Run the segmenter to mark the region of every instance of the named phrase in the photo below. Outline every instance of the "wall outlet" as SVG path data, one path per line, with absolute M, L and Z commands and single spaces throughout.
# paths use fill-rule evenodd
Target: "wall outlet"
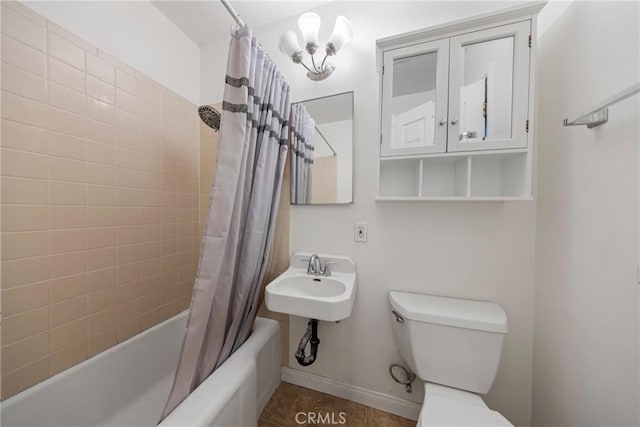
M 355 230 L 354 236 L 354 240 L 357 242 L 367 242 L 367 223 L 365 222 L 356 222 L 355 225 L 354 232 Z

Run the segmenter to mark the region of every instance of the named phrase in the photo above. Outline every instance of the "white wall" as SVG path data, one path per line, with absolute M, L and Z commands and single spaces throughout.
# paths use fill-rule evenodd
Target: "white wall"
M 194 103 L 199 105 L 200 89 L 200 48 L 154 6 L 148 0 L 132 1 L 29 1 L 24 3 L 47 18 L 105 51 Z
M 595 129 L 580 127 L 563 128 L 561 124 L 563 118 L 577 113 L 638 81 L 640 74 L 640 8 L 638 2 L 574 2 L 546 32 L 539 43 L 538 68 L 538 211 L 537 222 L 533 424 L 541 426 L 640 426 L 639 405 L 639 287 L 636 280 L 638 257 L 638 142 L 640 138 L 638 95 L 610 108 L 608 123 Z
M 494 387 L 485 399 L 489 405 L 500 411 L 517 425 L 528 425 L 530 420 L 532 348 L 535 203 L 378 203 L 374 201 L 379 148 L 378 117 L 378 76 L 375 65 L 375 39 L 507 7 L 509 3 L 463 2 L 370 2 L 363 13 L 362 3 L 338 2 L 315 9 L 323 19 L 319 40 L 327 40 L 337 14 L 345 14 L 353 24 L 355 38 L 335 59 L 337 69 L 328 80 L 321 82 L 308 81 L 302 68 L 295 65 L 277 50 L 279 35 L 286 29 L 297 29 L 296 16 L 256 30 L 259 40 L 290 82 L 294 101 L 354 90 L 354 204 L 345 206 L 311 206 L 293 207 L 291 214 L 291 250 L 349 255 L 356 263 L 359 280 L 359 288 L 352 317 L 338 324 L 322 323 L 319 328 L 320 340 L 319 358 L 314 365 L 302 369 L 292 357 L 291 367 L 315 373 L 360 387 L 419 402 L 423 399 L 420 387 L 414 387 L 414 394 L 408 394 L 387 375 L 389 363 L 401 361 L 393 340 L 387 294 L 394 289 L 497 301 L 509 315 L 509 334 L 506 338 L 501 366 Z M 202 100 L 221 100 L 223 88 L 206 81 L 222 81 L 226 62 L 228 39 L 202 47 Z M 369 243 L 353 243 L 353 221 L 367 221 L 369 228 Z M 305 320 L 291 318 L 291 354 L 305 329 Z

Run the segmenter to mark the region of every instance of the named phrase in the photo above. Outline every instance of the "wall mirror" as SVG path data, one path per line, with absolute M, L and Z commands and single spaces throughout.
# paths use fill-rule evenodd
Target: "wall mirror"
M 309 129 L 302 140 L 299 135 L 292 135 L 290 154 L 291 192 L 291 205 L 320 204 L 340 204 L 353 203 L 353 91 L 334 95 L 302 101 L 295 104 L 303 104 L 313 121 L 309 123 Z
M 463 73 L 462 84 L 460 88 L 460 95 L 459 112 L 453 112 L 453 116 L 459 116 L 460 124 L 460 131 L 458 138 L 460 143 L 470 143 L 479 142 L 495 139 L 507 139 L 511 137 L 512 113 L 512 97 L 514 37 L 510 36 L 466 45 L 461 52 L 463 65 L 461 69 Z

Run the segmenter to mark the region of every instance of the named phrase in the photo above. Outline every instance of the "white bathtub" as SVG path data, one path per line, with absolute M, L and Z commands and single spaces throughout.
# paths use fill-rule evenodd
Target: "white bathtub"
M 188 314 L 184 312 L 78 365 L 52 377 L 2 402 L 0 412 L 2 427 L 24 426 L 35 427 L 146 426 L 156 426 L 171 386 Z M 252 334 L 243 346 L 235 353 L 162 422 L 159 426 L 256 426 L 259 414 L 280 381 L 280 331 L 277 321 L 257 317 Z

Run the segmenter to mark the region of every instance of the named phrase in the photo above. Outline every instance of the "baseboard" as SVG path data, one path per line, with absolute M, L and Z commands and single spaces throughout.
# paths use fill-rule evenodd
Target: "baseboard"
M 418 419 L 421 406 L 417 403 L 408 401 L 382 393 L 354 386 L 321 376 L 300 371 L 287 367 L 282 367 L 281 372 L 281 380 L 290 383 L 342 398 L 400 416 L 414 420 Z

